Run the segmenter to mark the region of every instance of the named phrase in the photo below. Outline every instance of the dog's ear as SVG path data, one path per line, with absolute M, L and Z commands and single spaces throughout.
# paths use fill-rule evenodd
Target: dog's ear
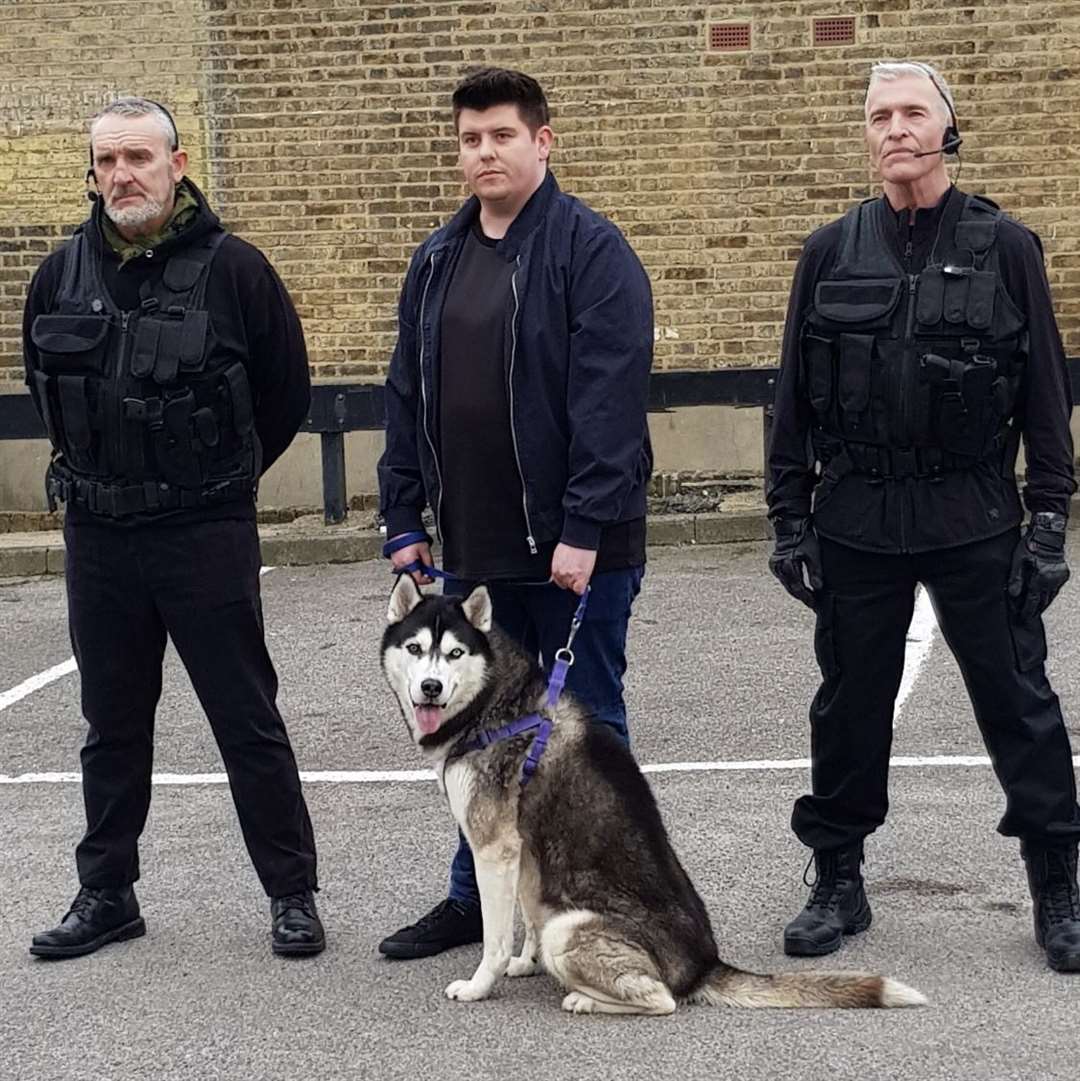
M 489 592 L 485 585 L 478 585 L 462 602 L 463 612 L 470 624 L 483 633 L 489 633 L 492 627 L 492 604 Z
M 387 615 L 388 624 L 398 623 L 407 617 L 424 597 L 412 577 L 408 574 L 401 574 L 398 579 L 391 593 Z

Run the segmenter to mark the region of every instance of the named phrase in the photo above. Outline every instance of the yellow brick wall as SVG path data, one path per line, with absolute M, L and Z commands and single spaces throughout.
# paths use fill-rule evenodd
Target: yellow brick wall
M 872 0 L 683 4 L 660 0 L 530 0 L 362 4 L 347 0 L 167 0 L 149 5 L 0 0 L 0 382 L 19 378 L 18 329 L 23 293 L 36 262 L 87 212 L 82 192 L 86 118 L 119 92 L 140 92 L 173 106 L 195 177 L 229 226 L 261 247 L 279 268 L 304 318 L 316 377 L 377 379 L 392 347 L 396 295 L 409 252 L 462 198 L 448 108 L 450 91 L 466 66 L 487 63 L 519 67 L 538 77 L 549 92 L 557 137 L 553 166 L 562 185 L 617 221 L 639 252 L 655 284 L 659 367 L 679 368 L 775 362 L 792 265 L 805 234 L 872 190 L 861 142 L 861 99 L 870 62 L 909 55 L 939 64 L 954 85 L 965 141 L 961 186 L 988 194 L 1042 234 L 1067 351 L 1080 351 L 1080 2 Z M 856 44 L 813 48 L 810 21 L 835 14 L 856 16 Z M 753 26 L 749 51 L 709 52 L 708 25 L 746 20 Z

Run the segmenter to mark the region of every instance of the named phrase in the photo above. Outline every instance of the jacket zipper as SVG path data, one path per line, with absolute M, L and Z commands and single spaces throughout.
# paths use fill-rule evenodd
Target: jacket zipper
M 129 324 L 133 311 L 121 311 L 120 316 L 121 340 L 117 358 L 116 369 L 112 374 L 113 380 L 113 398 L 117 412 L 117 422 L 114 427 L 115 437 L 113 441 L 113 450 L 115 457 L 111 473 L 117 474 L 122 472 L 124 460 L 125 423 L 123 397 L 123 375 L 127 363 L 129 348 Z
M 903 350 L 903 362 L 901 370 L 901 403 L 902 429 L 906 442 L 913 447 L 914 441 L 911 418 L 911 399 L 917 374 L 915 363 L 913 334 L 918 276 L 910 273 L 907 275 L 908 285 L 907 309 Z M 902 498 L 899 502 L 899 520 L 901 550 L 907 552 L 905 503 Z M 905 479 L 904 486 L 906 496 L 908 485 Z
M 433 458 L 439 490 L 434 510 L 437 539 L 442 542 L 441 527 L 441 509 L 443 494 L 443 486 L 439 461 L 428 424 L 428 403 L 423 365 L 424 360 L 425 328 L 424 320 L 427 296 L 434 274 L 436 254 L 432 252 L 429 264 L 429 275 L 422 295 L 419 325 L 420 336 L 419 373 L 422 401 L 424 434 Z
M 517 274 L 520 267 L 521 258 L 519 254 L 515 259 L 516 265 L 511 278 L 511 283 L 514 300 L 514 309 L 511 327 L 512 333 L 510 363 L 507 377 L 511 434 L 516 464 L 522 488 L 522 503 L 527 533 L 526 540 L 531 555 L 539 554 L 531 525 L 527 500 L 525 482 L 514 424 L 514 396 L 513 375 L 516 358 L 517 336 L 517 322 L 520 305 L 517 283 Z

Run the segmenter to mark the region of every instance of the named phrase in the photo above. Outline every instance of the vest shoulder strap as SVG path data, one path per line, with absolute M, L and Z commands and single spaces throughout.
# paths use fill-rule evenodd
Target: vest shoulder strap
M 88 289 L 91 293 L 100 291 L 94 287 L 98 282 L 98 276 L 91 244 L 87 240 L 84 225 L 78 227 L 62 249 L 64 253 L 64 267 L 56 300 L 59 310 L 65 310 L 79 304 L 79 299 Z
M 954 243 L 958 249 L 971 251 L 976 255 L 985 254 L 993 246 L 999 224 L 1005 214 L 992 201 L 976 195 L 967 195 L 954 231 Z
M 865 200 L 849 209 L 844 215 L 838 254 L 833 274 L 837 278 L 896 278 L 898 273 L 896 263 L 890 256 L 890 243 L 885 233 L 883 222 L 883 201 L 880 197 Z
M 194 245 L 185 248 L 168 259 L 161 277 L 159 286 L 154 291 L 163 307 L 175 305 L 202 309 L 211 265 L 221 245 L 228 234 L 223 228 L 218 228 Z

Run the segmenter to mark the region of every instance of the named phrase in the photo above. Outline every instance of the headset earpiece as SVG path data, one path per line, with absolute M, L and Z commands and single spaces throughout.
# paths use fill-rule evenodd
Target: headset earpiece
M 956 126 L 954 124 L 948 126 L 944 132 L 943 141 L 943 153 L 952 155 L 956 155 L 959 147 L 963 140 L 960 135 Z

